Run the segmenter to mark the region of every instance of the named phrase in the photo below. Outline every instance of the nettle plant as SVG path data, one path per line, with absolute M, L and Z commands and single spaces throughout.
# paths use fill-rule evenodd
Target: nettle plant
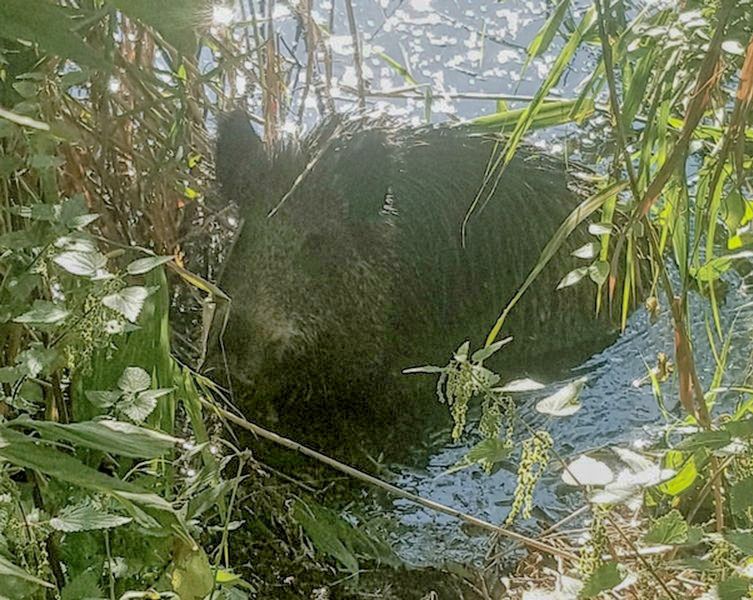
M 28 192 L 20 203 L 14 198 L 4 211 L 7 232 L 1 235 L 0 329 L 3 333 L 4 366 L 0 368 L 0 595 L 11 599 L 60 597 L 70 599 L 169 593 L 184 598 L 244 598 L 243 583 L 226 569 L 227 524 L 232 509 L 225 501 L 239 481 L 238 476 L 225 479 L 222 471 L 234 457 L 221 458 L 203 424 L 201 403 L 205 382 L 177 363 L 170 354 L 167 283 L 163 267 L 173 257 L 150 255 L 141 250 L 119 248 L 103 254 L 104 241 L 88 231 L 98 216 L 89 213 L 82 196 L 42 203 L 25 184 L 32 170 L 14 173 L 15 182 Z M 217 545 L 214 559 L 202 548 Z
M 483 365 L 486 360 L 511 340 L 505 339 L 471 354 L 468 341 L 454 352 L 447 366 L 423 366 L 405 372 L 437 374 L 437 398 L 448 406 L 454 425 L 451 437 L 457 442 L 471 430 L 482 437 L 448 473 L 476 465 L 490 473 L 517 454 L 517 483 L 505 526 L 532 515 L 534 487 L 548 469 L 559 469 L 563 483 L 583 491 L 590 512 L 584 537 L 571 541 L 577 548 L 578 561 L 561 569 L 559 577 L 567 583 L 563 598 L 590 598 L 606 591 L 656 585 L 658 578 L 668 590 L 673 573 L 698 571 L 696 576 L 716 598 L 747 597 L 753 578 L 750 566 L 753 553 L 753 401 L 749 396 L 753 388 L 720 388 L 729 346 L 724 351 L 706 399 L 711 412 L 720 393 L 733 390 L 744 394 L 737 405 L 715 417 L 712 429 L 701 428 L 690 418 L 679 419 L 668 412 L 664 438 L 645 451 L 615 446 L 573 457 L 563 457 L 548 431 L 533 427 L 517 408 L 522 400 L 516 395 L 541 390 L 546 386 L 527 378 L 501 383 L 500 376 Z M 583 408 L 578 398 L 587 381 L 583 378 L 572 381 L 534 404 L 537 412 L 551 418 L 567 418 Z M 658 392 L 664 379 L 661 365 L 649 370 L 647 378 Z M 475 401 L 481 408 L 476 429 L 467 422 L 468 410 Z M 641 561 L 640 553 L 663 556 L 662 563 Z M 722 475 L 725 483 L 721 496 L 714 490 L 714 480 Z M 628 543 L 628 550 L 617 560 L 614 545 Z M 537 590 L 530 597 L 549 597 L 551 591 Z

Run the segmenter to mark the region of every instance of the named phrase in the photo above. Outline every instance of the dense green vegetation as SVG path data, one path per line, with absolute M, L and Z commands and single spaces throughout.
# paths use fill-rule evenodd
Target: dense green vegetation
M 278 52 L 271 7 L 266 24 L 246 13 L 236 30 L 212 27 L 212 8 L 193 0 L 0 0 L 0 535 L 0 598 L 166 598 L 329 597 L 328 585 L 357 595 L 364 565 L 401 566 L 374 527 L 349 522 L 308 483 L 266 470 L 224 425 L 226 420 L 255 429 L 233 413 L 223 390 L 195 371 L 206 336 L 200 313 L 228 300 L 212 283 L 223 244 L 230 236 L 212 194 L 212 154 L 207 125 L 235 104 L 225 95 L 241 75 L 258 87 L 252 107 L 271 147 L 285 135 L 282 115 L 291 109 L 290 68 Z M 466 434 L 468 408 L 476 401 L 482 406 L 478 427 L 483 439 L 457 467 L 493 469 L 512 457 L 518 465 L 518 485 L 507 522 L 493 525 L 435 504 L 430 506 L 493 532 L 493 546 L 509 539 L 528 550 L 516 571 L 503 566 L 492 551 L 486 569 L 455 569 L 458 583 L 434 574 L 407 584 L 370 583 L 377 597 L 420 597 L 432 588 L 471 598 L 589 598 L 751 598 L 753 547 L 753 387 L 725 377 L 733 330 L 724 330 L 719 308 L 725 275 L 748 264 L 753 242 L 753 152 L 753 3 L 749 0 L 688 0 L 680 5 L 594 0 L 582 12 L 569 0 L 560 0 L 528 50 L 531 61 L 563 41 L 562 49 L 534 99 L 515 109 L 504 105 L 475 124 L 506 134 L 492 155 L 469 219 L 482 205 L 531 128 L 577 123 L 587 128 L 593 115 L 607 116 L 612 136 L 600 158 L 598 188 L 562 225 L 523 286 L 509 299 L 482 349 L 458 348 L 448 365 L 414 369 L 439 376 L 438 396 L 451 407 L 455 440 Z M 596 311 L 613 311 L 625 323 L 631 303 L 643 302 L 650 313 L 670 312 L 675 356 L 658 355 L 648 376 L 667 420 L 663 436 L 648 450 L 616 448 L 609 454 L 564 459 L 548 431 L 530 425 L 515 403 L 516 394 L 539 386 L 532 380 L 506 382 L 483 365 L 495 352 L 504 353 L 505 320 L 545 264 L 573 230 L 586 220 L 594 241 L 576 251 L 584 266 L 562 276 L 561 286 L 594 285 Z M 514 533 L 517 521 L 530 514 L 535 483 L 547 469 L 560 470 L 565 484 L 583 489 L 584 545 L 552 528 L 538 537 Z M 326 32 L 311 18 L 311 2 L 295 8 L 311 60 L 302 66 L 322 108 L 334 104 L 315 76 L 327 72 Z M 596 65 L 580 96 L 559 101 L 549 97 L 579 49 L 593 53 Z M 579 411 L 580 380 L 537 403 L 538 412 L 559 420 Z M 705 338 L 690 339 L 688 297 L 700 292 L 711 307 Z M 693 354 L 700 345 L 713 347 L 716 372 L 703 384 Z M 426 502 L 331 460 L 328 465 L 417 503 Z M 665 381 L 677 380 L 678 398 L 665 397 Z M 406 68 L 389 58 L 389 65 L 415 84 Z M 311 580 L 297 588 L 292 573 Z M 355 99 L 365 102 L 361 80 Z

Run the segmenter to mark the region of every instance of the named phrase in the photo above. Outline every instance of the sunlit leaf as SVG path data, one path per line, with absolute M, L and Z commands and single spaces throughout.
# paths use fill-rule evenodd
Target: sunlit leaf
M 583 259 L 590 260 L 596 257 L 599 251 L 600 247 L 599 243 L 593 242 L 588 242 L 571 253 L 572 256 Z
M 692 456 L 686 460 L 686 456 L 681 452 L 676 450 L 671 450 L 665 455 L 664 464 L 666 468 L 676 471 L 676 474 L 670 479 L 659 486 L 659 490 L 668 495 L 675 496 L 683 492 L 691 486 L 697 478 L 698 474 L 694 458 Z
M 126 367 L 118 381 L 118 386 L 124 393 L 137 393 L 148 389 L 151 385 L 151 377 L 145 370 L 140 367 Z
M 480 363 L 490 357 L 505 345 L 512 341 L 511 336 L 484 347 L 476 351 L 472 354 L 471 359 L 473 362 Z
M 585 455 L 583 455 L 570 463 L 563 471 L 562 475 L 562 479 L 566 484 L 576 486 L 603 486 L 608 484 L 613 481 L 614 475 L 611 469 L 606 465 Z
M 115 528 L 131 522 L 132 518 L 119 515 L 109 514 L 89 503 L 83 503 L 81 504 L 68 506 L 64 508 L 54 517 L 50 521 L 51 527 L 59 531 L 68 532 L 76 532 Z
M 32 309 L 15 318 L 13 322 L 29 324 L 43 324 L 47 325 L 56 324 L 62 322 L 71 313 L 63 305 L 41 300 L 36 300 Z
M 581 267 L 571 271 L 564 276 L 557 286 L 557 289 L 562 289 L 576 284 L 582 280 L 588 273 L 588 267 Z
M 536 403 L 536 410 L 541 413 L 559 417 L 569 416 L 580 410 L 581 406 L 578 400 L 580 394 L 587 380 L 586 378 L 580 378 L 568 384 L 553 394 Z
M 149 295 L 149 291 L 146 287 L 140 286 L 131 286 L 123 289 L 115 293 L 102 298 L 102 304 L 119 313 L 131 322 L 136 322 L 146 299 Z
M 90 448 L 115 455 L 147 459 L 159 457 L 174 448 L 180 439 L 155 430 L 137 426 L 130 423 L 106 419 L 66 424 L 26 419 L 22 423 L 37 430 L 46 438 L 69 442 L 76 448 L 82 447 Z
M 152 256 L 147 258 L 138 259 L 129 264 L 126 269 L 130 275 L 137 275 L 144 274 L 159 266 L 174 260 L 174 256 Z
M 107 258 L 99 252 L 87 252 L 71 251 L 69 252 L 64 252 L 54 257 L 53 261 L 58 265 L 67 271 L 75 275 L 90 277 L 94 277 L 106 266 Z
M 526 392 L 539 390 L 544 388 L 545 385 L 531 379 L 525 378 L 522 379 L 512 380 L 499 387 L 493 388 L 493 391 L 503 393 L 507 393 Z

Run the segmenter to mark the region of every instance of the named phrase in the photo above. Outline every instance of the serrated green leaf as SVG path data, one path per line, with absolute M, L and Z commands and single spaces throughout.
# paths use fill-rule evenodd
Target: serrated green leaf
M 99 408 L 108 408 L 114 405 L 121 397 L 122 393 L 118 391 L 86 391 L 85 396 L 90 403 Z
M 677 446 L 677 450 L 692 451 L 700 449 L 714 450 L 728 445 L 731 441 L 731 436 L 728 431 L 720 430 L 714 431 L 704 431 L 693 434 L 682 440 Z
M 205 598 L 212 590 L 214 586 L 214 572 L 204 551 L 200 548 L 192 548 L 182 543 L 174 557 L 174 566 L 171 576 L 171 581 L 173 589 L 182 600 L 199 600 Z
M 27 0 L 1 0 L 0 5 L 0 36 L 12 40 L 28 40 L 38 44 L 44 50 L 61 58 L 70 60 L 79 64 L 101 69 L 108 69 L 108 64 L 103 58 L 103 54 L 88 46 L 79 32 L 73 32 L 77 22 L 71 18 L 74 14 L 51 2 L 44 0 L 36 0 L 32 11 Z
M 524 378 L 522 379 L 512 380 L 499 387 L 493 388 L 493 391 L 501 393 L 515 393 L 533 391 L 543 389 L 545 385 L 528 378 Z
M 151 385 L 151 376 L 145 370 L 140 367 L 126 367 L 123 372 L 117 383 L 119 389 L 126 393 L 135 394 L 148 389 Z
M 13 322 L 28 324 L 44 324 L 48 325 L 55 324 L 62 322 L 71 313 L 62 305 L 42 300 L 36 300 L 32 309 L 15 318 Z
M 426 365 L 424 366 L 408 368 L 403 370 L 403 374 L 416 374 L 420 373 L 429 374 L 436 374 L 444 372 L 445 368 L 431 365 Z
M 689 526 L 682 515 L 678 510 L 674 509 L 672 511 L 654 521 L 649 530 L 644 537 L 645 542 L 651 544 L 666 544 L 671 545 L 682 544 L 688 541 Z
M 131 394 L 124 396 L 118 404 L 117 408 L 118 412 L 124 414 L 133 421 L 137 423 L 141 423 L 145 421 L 157 406 L 157 398 L 147 392 L 143 392 L 138 394 Z
M 32 575 L 14 564 L 1 555 L 0 556 L 0 576 L 7 577 L 14 577 L 47 588 L 54 589 L 55 586 L 50 583 Z
M 623 578 L 619 571 L 617 562 L 606 562 L 599 566 L 584 583 L 580 597 L 585 599 L 596 597 L 602 592 L 612 589 L 621 583 Z
M 724 534 L 724 538 L 744 552 L 746 555 L 753 556 L 753 533 L 749 530 L 738 530 L 736 531 L 729 531 Z
M 748 592 L 749 594 L 750 585 L 749 580 L 738 576 L 732 576 L 717 585 L 718 600 L 740 600 L 749 598 Z
M 341 537 L 340 517 L 332 511 L 323 507 L 314 504 L 298 501 L 293 505 L 292 515 L 293 519 L 302 526 L 306 534 L 319 551 L 334 558 L 339 562 L 349 571 L 353 573 L 358 571 L 359 563 L 353 552 Z
M 80 573 L 67 583 L 61 591 L 61 600 L 99 600 L 105 596 L 99 585 L 99 577 L 94 568 L 90 568 Z
M 562 479 L 566 484 L 576 486 L 601 486 L 606 485 L 613 481 L 614 475 L 611 469 L 606 464 L 584 455 L 571 462 L 566 470 L 563 470 Z
M 144 305 L 145 300 L 149 295 L 149 291 L 146 287 L 140 286 L 127 287 L 115 293 L 102 298 L 102 304 L 124 316 L 130 322 L 135 323 Z
M 66 532 L 76 532 L 115 528 L 130 523 L 133 519 L 124 516 L 106 513 L 89 503 L 83 503 L 76 505 L 70 505 L 62 509 L 57 516 L 50 519 L 50 524 L 55 530 Z
M 107 258 L 99 252 L 87 252 L 71 251 L 62 253 L 53 258 L 53 262 L 72 274 L 87 277 L 93 277 L 106 267 Z
M 753 475 L 734 483 L 730 489 L 730 510 L 732 514 L 742 514 L 753 505 Z

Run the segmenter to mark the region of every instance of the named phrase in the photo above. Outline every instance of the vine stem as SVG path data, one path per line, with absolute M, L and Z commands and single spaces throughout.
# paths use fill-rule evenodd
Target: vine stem
M 497 534 L 523 544 L 527 547 L 553 556 L 557 556 L 575 562 L 579 561 L 577 555 L 541 541 L 491 523 L 435 501 L 424 498 L 366 473 L 283 436 L 266 429 L 224 409 L 202 397 L 201 401 L 203 405 L 228 421 L 260 437 L 314 459 L 334 469 L 387 492 L 392 495 L 409 501 L 430 510 L 451 516 L 466 523 Z

